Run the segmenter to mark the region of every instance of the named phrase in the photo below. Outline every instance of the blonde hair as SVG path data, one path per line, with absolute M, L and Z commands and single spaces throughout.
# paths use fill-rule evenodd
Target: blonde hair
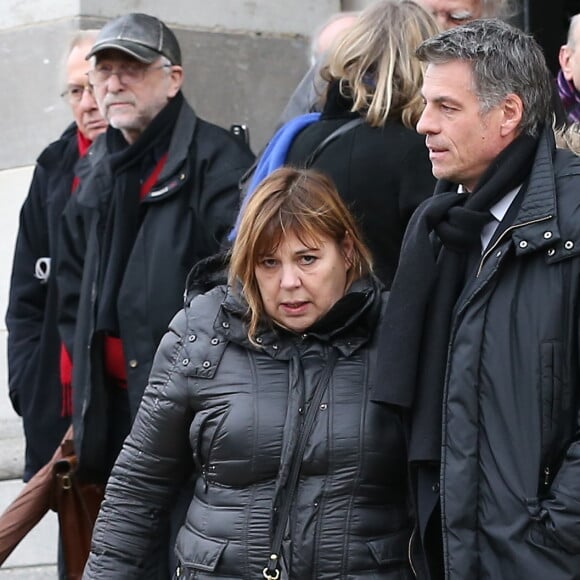
M 423 80 L 423 67 L 413 53 L 420 43 L 438 32 L 436 21 L 426 10 L 411 0 L 382 0 L 362 11 L 353 26 L 340 38 L 321 73 L 326 82 L 339 81 L 341 94 L 353 100 L 351 111 L 363 113 L 370 126 L 382 126 L 390 118 L 401 120 L 406 127 L 414 129 L 423 109 L 423 103 L 420 93 Z
M 575 122 L 563 127 L 558 127 L 554 129 L 555 140 L 557 148 L 568 149 L 577 155 L 580 155 L 580 122 Z
M 265 313 L 255 273 L 255 269 L 261 257 L 276 250 L 284 236 L 291 232 L 305 244 L 326 237 L 340 244 L 348 235 L 353 243 L 352 254 L 349 258 L 349 270 L 347 274 L 347 287 L 360 277 L 373 271 L 370 252 L 364 243 L 354 219 L 329 179 L 318 171 L 284 167 L 274 171 L 259 184 L 243 211 L 238 232 L 232 248 L 229 270 L 229 283 L 233 290 L 241 293 L 248 306 L 248 335 L 251 341 L 255 336 L 260 320 Z

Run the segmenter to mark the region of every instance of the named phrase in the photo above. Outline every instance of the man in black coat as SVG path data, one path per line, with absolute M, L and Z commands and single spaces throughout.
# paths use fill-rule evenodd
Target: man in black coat
M 56 279 L 51 267 L 54 263 L 58 229 L 62 211 L 76 185 L 73 169 L 79 158 L 85 154 L 94 138 L 106 129 L 106 122 L 99 112 L 86 76 L 89 66 L 85 58 L 96 37 L 97 31 L 81 31 L 70 42 L 66 64 L 66 85 L 62 94 L 74 117 L 74 121 L 57 141 L 50 144 L 38 157 L 29 191 L 20 213 L 20 221 L 14 256 L 6 321 L 8 332 L 9 395 L 14 409 L 22 418 L 26 441 L 26 451 L 23 480 L 27 481 L 50 459 L 70 422 L 71 407 L 68 356 L 61 347 L 57 328 Z
M 78 167 L 81 186 L 65 210 L 58 269 L 60 328 L 64 343 L 73 355 L 73 420 L 75 448 L 79 462 L 79 473 L 92 483 L 105 481 L 136 413 L 147 381 L 156 348 L 171 318 L 181 306 L 187 273 L 198 260 L 216 252 L 231 226 L 238 204 L 238 180 L 254 159 L 244 142 L 230 133 L 197 117 L 181 92 L 183 76 L 180 47 L 172 30 L 153 16 L 132 13 L 115 19 L 104 25 L 89 55 L 95 62 L 88 75 L 101 110 L 111 127 L 94 145 L 86 161 Z
M 434 174 L 439 180 L 434 195 L 417 208 L 406 231 L 400 262 L 391 292 L 383 329 L 389 338 L 381 360 L 386 381 L 377 389 L 376 400 L 410 407 L 412 420 L 409 450 L 419 525 L 410 550 L 418 566 L 426 555 L 428 566 L 419 577 L 446 580 L 482 579 L 571 580 L 580 571 L 580 355 L 579 351 L 580 273 L 580 159 L 569 151 L 556 149 L 551 124 L 551 76 L 540 46 L 530 36 L 496 19 L 482 19 L 446 31 L 421 43 L 416 54 L 426 65 L 422 91 L 425 107 L 416 129 L 425 136 Z
M 59 326 L 63 341 L 72 354 L 73 425 L 79 477 L 93 483 L 104 483 L 136 415 L 158 345 L 175 313 L 182 307 L 187 275 L 196 261 L 216 253 L 232 225 L 239 204 L 238 181 L 255 158 L 243 140 L 197 117 L 181 92 L 183 73 L 180 47 L 173 32 L 155 17 L 133 12 L 106 23 L 88 55 L 93 64 L 88 77 L 102 113 L 109 122 L 109 129 L 93 146 L 87 160 L 77 166 L 81 186 L 64 211 L 57 270 L 59 293 Z M 142 578 L 167 578 L 168 530 L 159 536 L 159 545 L 151 548 L 151 557 Z

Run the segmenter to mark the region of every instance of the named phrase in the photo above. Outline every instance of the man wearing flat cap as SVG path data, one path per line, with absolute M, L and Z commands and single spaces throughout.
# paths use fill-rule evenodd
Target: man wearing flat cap
M 165 24 L 152 16 L 133 13 L 111 20 L 101 30 L 87 58 L 93 63 L 88 77 L 103 116 L 110 122 L 109 130 L 95 142 L 84 163 L 77 168 L 81 186 L 65 210 L 57 272 L 59 288 L 60 329 L 64 343 L 72 356 L 73 418 L 75 447 L 79 462 L 79 475 L 91 482 L 105 482 L 134 417 L 147 382 L 156 348 L 174 314 L 182 307 L 187 274 L 197 261 L 217 252 L 233 222 L 238 204 L 238 180 L 254 159 L 252 153 L 240 139 L 226 131 L 199 118 L 181 93 L 183 74 L 180 47 L 174 34 Z

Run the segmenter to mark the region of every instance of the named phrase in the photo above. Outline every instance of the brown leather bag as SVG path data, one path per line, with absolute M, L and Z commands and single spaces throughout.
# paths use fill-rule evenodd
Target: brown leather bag
M 50 508 L 54 477 L 53 472 L 53 464 L 62 457 L 59 445 L 50 461 L 31 478 L 24 486 L 18 495 L 0 516 L 0 567 L 30 530 L 34 528 Z
M 62 456 L 53 465 L 54 482 L 53 480 L 52 509 L 57 512 L 67 580 L 80 580 L 90 551 L 90 545 L 93 529 L 104 494 L 104 486 L 95 484 L 81 483 L 76 476 L 77 458 L 74 452 L 72 439 L 65 438 L 61 444 Z

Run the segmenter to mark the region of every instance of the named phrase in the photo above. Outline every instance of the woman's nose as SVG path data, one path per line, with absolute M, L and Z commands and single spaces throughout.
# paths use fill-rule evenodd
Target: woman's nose
M 300 286 L 300 278 L 298 269 L 293 265 L 282 266 L 281 275 L 281 279 L 280 284 L 282 288 L 294 288 Z

